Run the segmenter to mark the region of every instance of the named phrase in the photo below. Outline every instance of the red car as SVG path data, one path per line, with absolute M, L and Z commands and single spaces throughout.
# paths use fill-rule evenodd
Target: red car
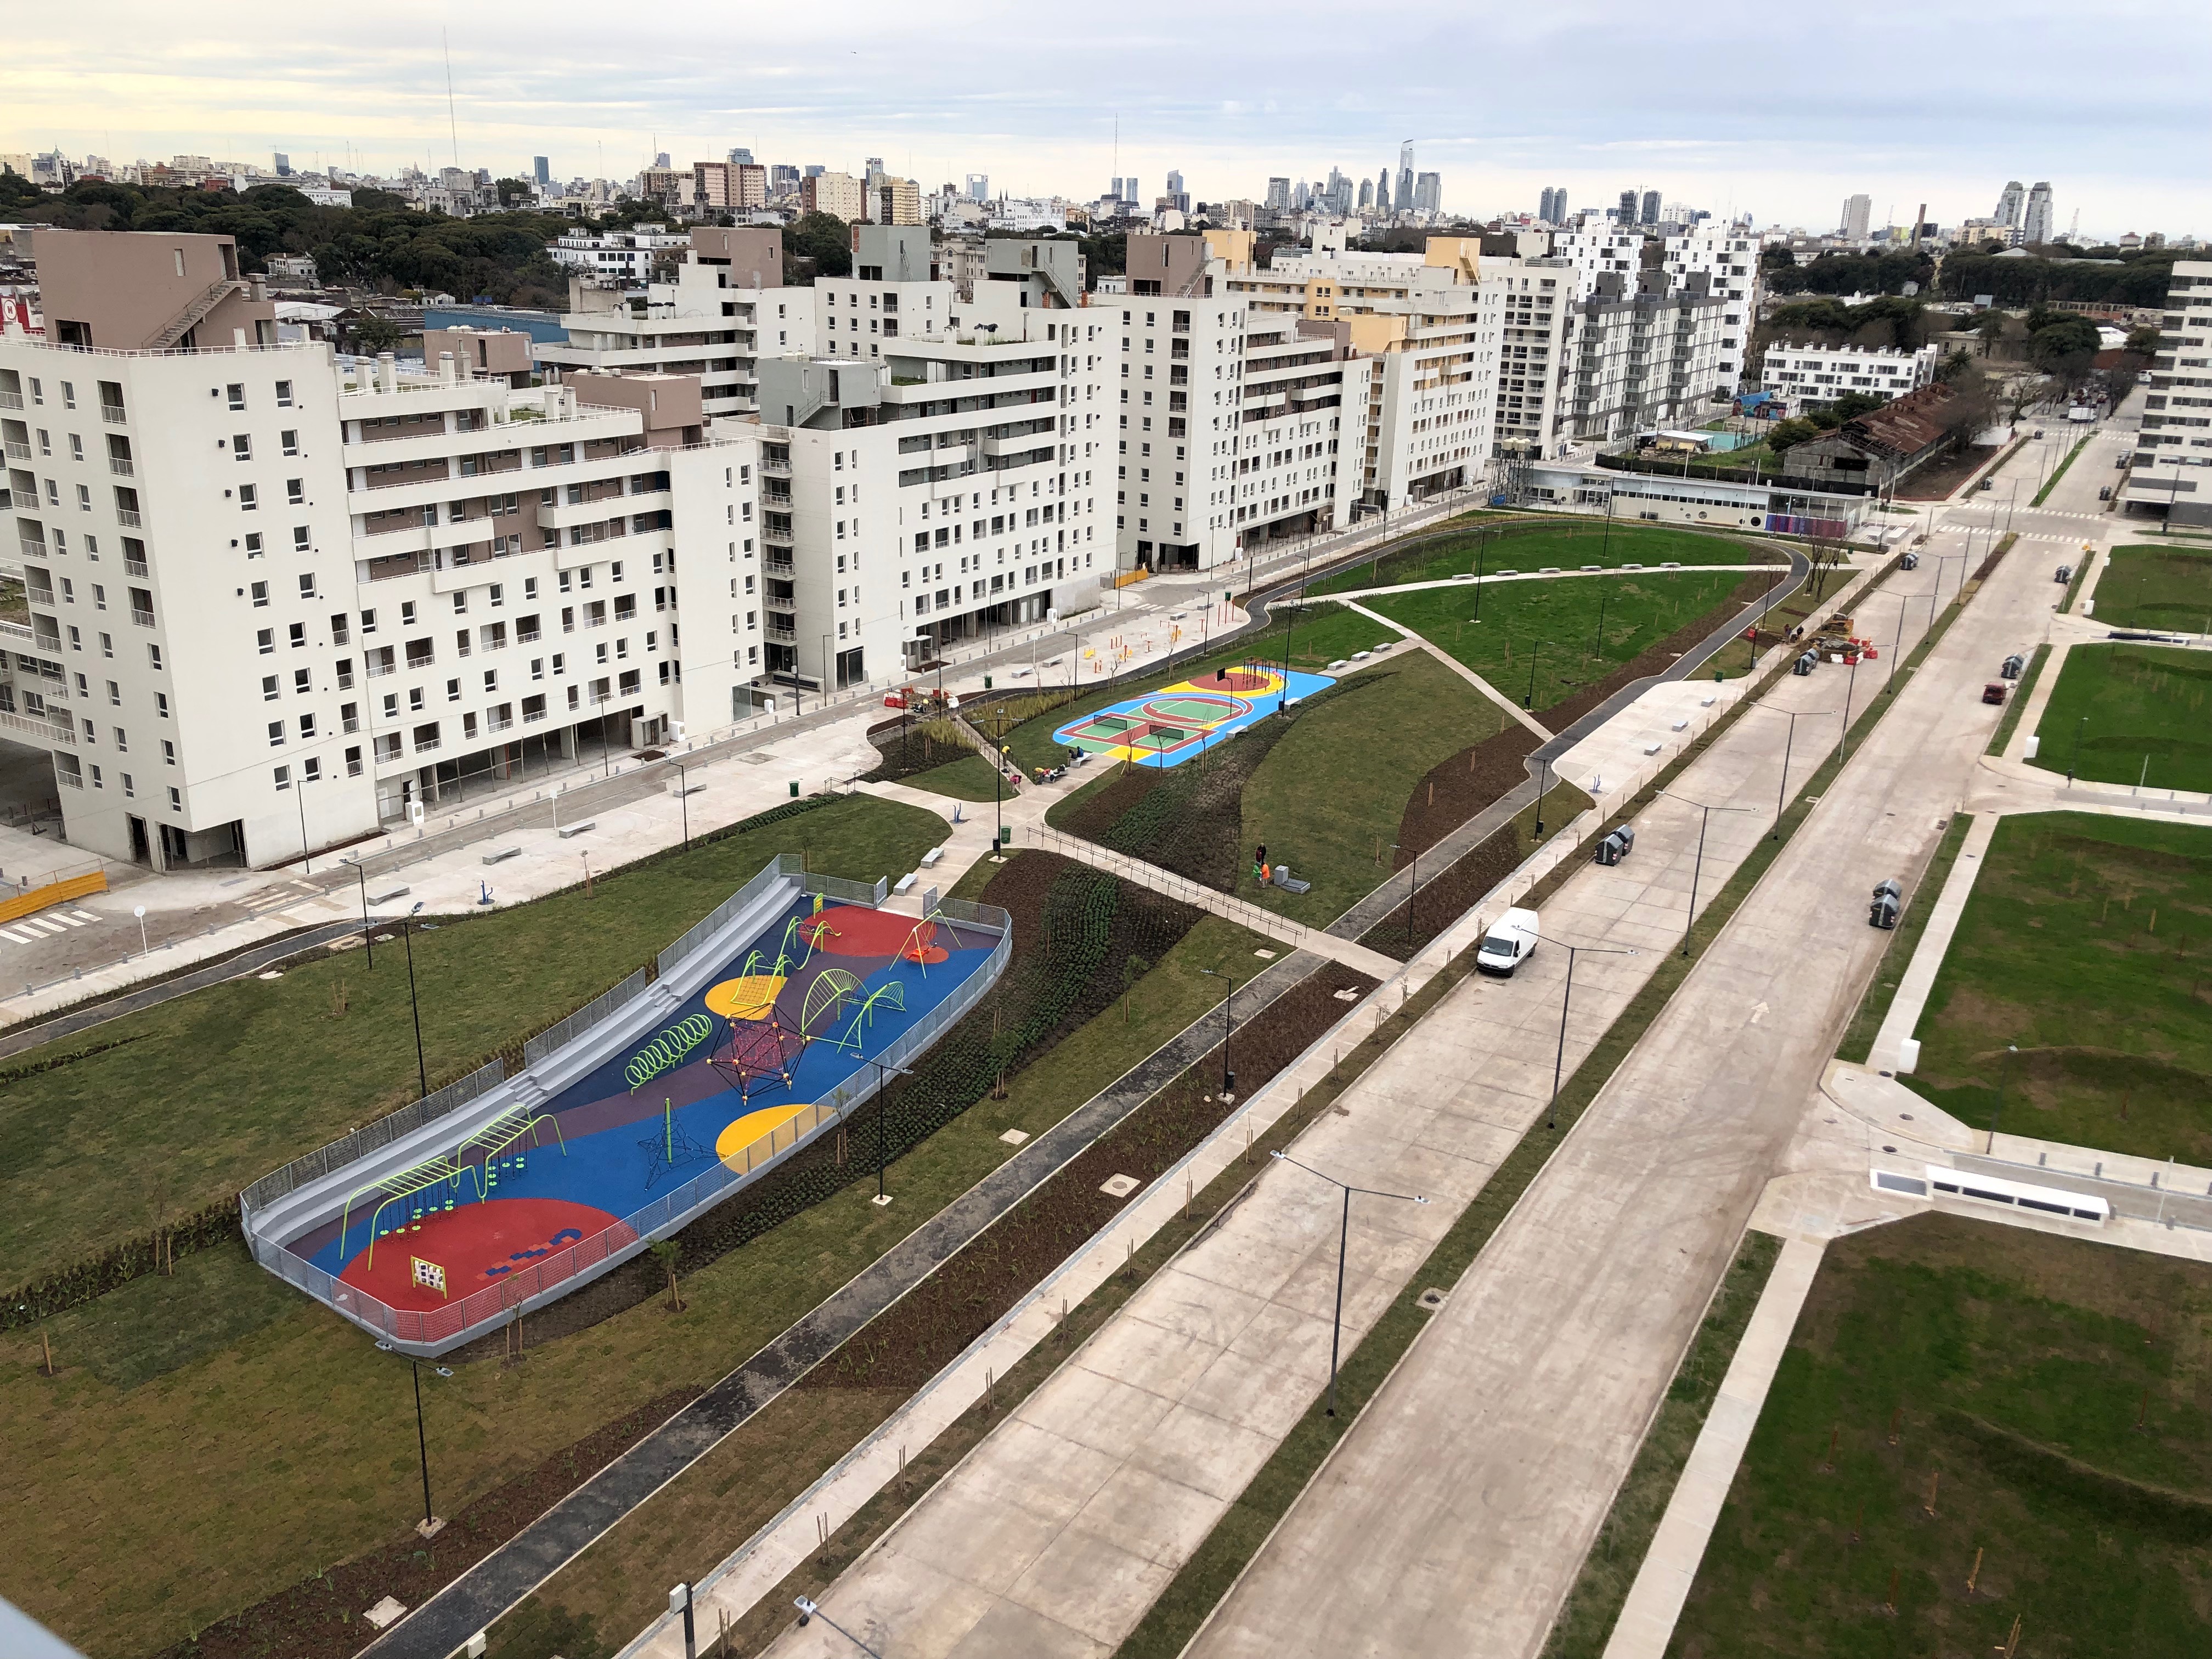
M 2001 705 L 2004 703 L 2008 689 L 2007 684 L 2002 680 L 1985 683 L 1981 701 L 1985 704 Z

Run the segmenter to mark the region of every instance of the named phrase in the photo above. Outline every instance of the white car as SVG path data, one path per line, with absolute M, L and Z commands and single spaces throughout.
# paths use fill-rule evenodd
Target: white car
M 1510 976 L 1520 964 L 1533 955 L 1539 939 L 1539 913 L 1530 908 L 1510 908 L 1489 930 L 1478 950 L 1476 965 L 1480 972 L 1498 976 Z

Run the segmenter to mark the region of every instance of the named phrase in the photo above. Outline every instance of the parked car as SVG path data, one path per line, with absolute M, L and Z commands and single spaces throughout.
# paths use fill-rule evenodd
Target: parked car
M 2054 576 L 2054 580 L 2062 585 L 2069 583 L 2072 578 L 2073 571 L 2071 565 L 2062 564 L 2057 568 Z
M 1996 680 L 1985 684 L 1981 700 L 1984 704 L 2002 705 L 2005 701 L 2008 686 L 2003 680 Z
M 2100 501 L 2109 501 L 2112 498 L 2112 487 L 2106 486 L 2100 488 L 2099 497 Z
M 2022 654 L 2016 653 L 2008 656 L 2002 663 L 2000 672 L 2002 678 L 2008 680 L 2018 680 L 2024 671 L 2025 659 Z
M 1533 955 L 1538 941 L 1539 913 L 1532 909 L 1516 908 L 1507 909 L 1485 936 L 1477 953 L 1476 966 L 1480 972 L 1497 976 L 1510 976 L 1521 963 Z

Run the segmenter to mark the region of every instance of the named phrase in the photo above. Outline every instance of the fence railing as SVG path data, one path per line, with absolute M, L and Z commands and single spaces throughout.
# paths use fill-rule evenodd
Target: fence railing
M 240 1193 L 241 1210 L 248 1217 L 302 1185 L 335 1171 L 472 1101 L 506 1079 L 505 1062 L 496 1056 L 478 1069 L 418 1100 L 322 1146 L 255 1181 Z
M 1313 930 L 1289 918 L 1121 852 L 1063 834 L 1040 822 L 1031 831 L 1039 848 L 1056 852 L 1146 887 L 1200 906 L 1273 937 L 1302 943 Z
M 313 1264 L 252 1226 L 251 1215 L 301 1185 L 337 1170 L 486 1092 L 506 1078 L 498 1060 L 447 1088 L 264 1177 L 240 1194 L 249 1246 L 257 1262 L 357 1323 L 406 1346 L 443 1349 L 562 1288 L 579 1275 L 610 1270 L 653 1242 L 677 1230 L 843 1118 L 876 1092 L 879 1081 L 921 1053 L 974 1006 L 1002 975 L 1012 951 L 1012 916 L 999 908 L 947 900 L 939 907 L 941 919 L 997 937 L 983 966 L 849 1082 L 748 1146 L 723 1154 L 710 1169 L 599 1231 L 452 1303 L 428 1310 L 398 1310 Z M 796 854 L 780 856 L 662 954 L 657 966 L 675 972 L 723 927 L 779 881 L 798 877 L 800 890 L 862 902 L 878 902 L 882 886 L 799 872 Z M 643 968 L 525 1046 L 531 1066 L 583 1036 L 641 994 L 655 975 Z

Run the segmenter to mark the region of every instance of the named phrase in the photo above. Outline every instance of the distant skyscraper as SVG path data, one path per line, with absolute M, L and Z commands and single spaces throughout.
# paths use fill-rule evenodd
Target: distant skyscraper
M 1386 216 L 1392 211 L 1391 189 L 1391 178 L 1389 169 L 1386 167 L 1382 171 L 1376 184 L 1375 207 L 1377 211 Z
M 1544 187 L 1540 192 L 1537 216 L 1540 222 L 1547 223 L 1553 222 L 1555 192 L 1552 187 Z
M 1359 186 L 1357 204 L 1358 211 L 1365 212 L 1372 210 L 1375 205 L 1375 181 L 1363 179 Z
M 825 164 L 805 164 L 803 167 L 802 178 L 818 178 L 825 175 L 828 170 Z
M 2022 225 L 2022 241 L 2030 244 L 2046 243 L 2053 240 L 2054 226 L 2054 208 L 2050 184 L 2039 180 L 2031 187 L 2027 197 Z
M 1619 199 L 1618 221 L 1623 226 L 1632 226 L 1637 222 L 1638 193 L 1633 188 L 1621 191 Z
M 1291 180 L 1286 177 L 1269 177 L 1263 206 L 1272 210 L 1286 211 L 1291 207 Z
M 979 203 L 987 202 L 989 198 L 989 189 L 988 175 L 981 173 L 968 173 L 965 179 L 965 192 L 969 199 Z
M 729 149 L 726 160 L 730 164 L 750 166 L 756 165 L 753 155 L 749 148 L 738 147 Z
M 1433 172 L 1425 172 L 1416 175 L 1414 200 L 1416 211 L 1431 214 L 1440 213 L 1440 173 Z
M 1656 225 L 1659 222 L 1661 202 L 1661 193 L 1655 190 L 1644 191 L 1639 222 L 1644 225 Z
M 655 157 L 654 165 L 656 168 L 665 170 L 671 167 L 670 152 L 658 152 Z
M 1183 176 L 1179 170 L 1171 170 L 1166 174 L 1165 196 L 1170 207 L 1178 211 L 1188 213 L 1192 210 L 1191 199 L 1184 181 Z
M 1871 200 L 1870 196 L 1862 193 L 1848 197 L 1844 204 L 1840 234 L 1847 241 L 1858 242 L 1865 240 L 1869 234 Z
M 549 186 L 550 182 L 550 158 L 541 155 L 533 158 L 532 170 L 534 181 L 542 190 Z
M 2021 226 L 2025 198 L 2024 187 L 2020 180 L 2007 182 L 2002 192 L 1993 217 L 1999 224 L 2008 227 Z
M 290 177 L 293 171 L 289 155 L 281 152 L 275 152 L 273 155 L 274 172 L 279 177 Z
M 1123 179 L 1124 191 L 1121 198 L 1125 204 L 1135 205 L 1140 201 L 1138 176 L 1131 175 Z
M 1414 149 L 1411 139 L 1402 143 L 1395 197 L 1397 208 L 1401 212 L 1410 210 L 1413 205 L 1415 180 L 1413 173 Z
M 1124 180 L 1121 176 L 1116 175 L 1111 179 L 1108 198 L 1118 203 L 1123 199 Z

